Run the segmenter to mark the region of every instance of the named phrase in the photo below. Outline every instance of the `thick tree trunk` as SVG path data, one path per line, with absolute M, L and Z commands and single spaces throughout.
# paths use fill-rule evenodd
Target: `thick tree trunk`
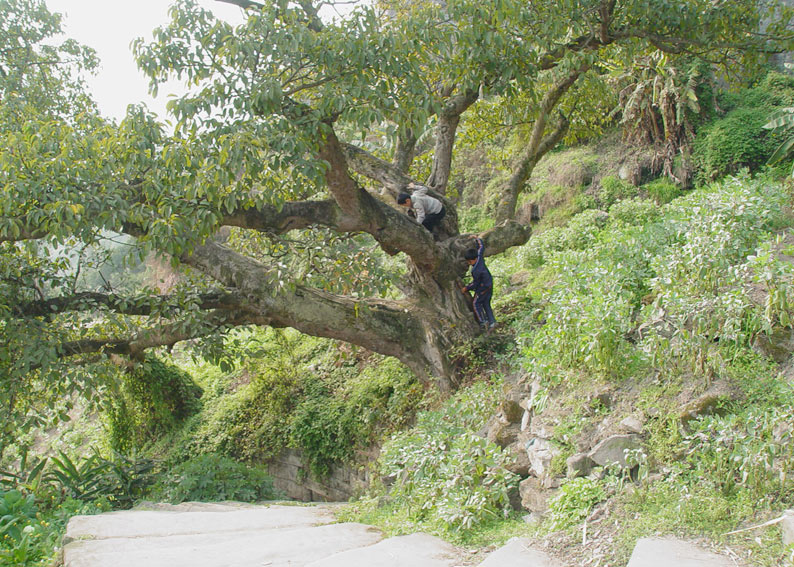
M 449 391 L 455 383 L 451 357 L 452 347 L 477 333 L 477 327 L 454 280 L 466 269 L 460 261 L 457 268 L 439 265 L 436 270 L 428 270 L 412 264 L 408 280 L 412 295 L 405 300 L 359 299 L 332 294 L 308 287 L 274 289 L 277 284 L 267 266 L 217 243 L 211 242 L 196 249 L 192 255 L 182 260 L 247 297 L 246 307 L 251 323 L 276 327 L 291 327 L 307 334 L 345 341 L 388 356 L 394 356 L 406 364 L 423 382 L 434 383 L 442 391 Z

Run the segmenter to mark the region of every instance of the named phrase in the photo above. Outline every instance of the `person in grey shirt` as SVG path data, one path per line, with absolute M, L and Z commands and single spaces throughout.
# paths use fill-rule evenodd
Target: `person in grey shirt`
M 428 188 L 422 185 L 411 183 L 407 187 L 412 191 L 411 194 L 403 192 L 398 195 L 397 202 L 401 206 L 411 209 L 415 212 L 417 222 L 423 225 L 426 229 L 432 233 L 434 227 L 445 217 L 445 210 L 441 201 L 432 197 L 427 194 Z

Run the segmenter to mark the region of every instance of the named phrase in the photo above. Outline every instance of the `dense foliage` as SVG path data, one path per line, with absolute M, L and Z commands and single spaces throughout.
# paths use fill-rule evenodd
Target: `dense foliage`
M 383 444 L 376 471 L 382 482 L 348 513 L 400 532 L 422 528 L 465 543 L 492 529 L 527 533 L 509 512 L 517 478 L 507 470 L 509 454 L 478 434 L 498 402 L 503 378 L 531 373 L 540 385 L 532 411 L 557 413 L 552 470 L 559 474 L 591 420 L 618 421 L 629 410 L 590 403 L 591 386 L 610 387 L 650 417 L 632 475 L 607 471 L 562 483 L 545 522 L 530 530 L 571 535 L 597 508 L 621 528 L 612 554 L 619 559 L 636 537 L 662 531 L 714 536 L 793 504 L 792 385 L 780 375 L 774 341 L 794 328 L 794 286 L 791 188 L 768 174 L 751 177 L 779 146 L 778 157 L 791 148 L 785 129 L 794 97 L 792 77 L 774 72 L 733 93 L 718 92 L 715 62 L 742 62 L 751 73 L 759 14 L 756 1 L 531 2 L 374 3 L 331 25 L 320 21 L 310 2 L 252 5 L 243 24 L 234 28 L 188 0 L 178 1 L 151 43 L 135 42 L 135 52 L 154 89 L 173 75 L 186 80 L 193 90 L 170 104 L 177 130 L 172 135 L 143 108 L 133 108 L 119 125 L 101 119 L 85 91 L 81 75 L 97 65 L 93 52 L 69 40 L 57 42 L 61 19 L 35 0 L 0 0 L 0 43 L 0 484 L 0 560 L 11 565 L 47 565 L 69 515 L 129 507 L 142 498 L 255 500 L 277 497 L 261 464 L 288 448 L 300 451 L 312 476 L 321 477 L 375 444 Z M 490 255 L 527 241 L 527 227 L 496 222 L 540 201 L 545 206 L 534 238 L 504 258 L 488 258 L 496 280 L 500 338 L 477 337 L 456 285 L 467 238 L 454 225 L 486 235 Z M 666 179 L 651 179 L 660 168 L 639 168 L 633 177 L 577 148 L 550 157 L 580 165 L 528 189 L 530 172 L 557 144 L 595 139 L 609 126 L 622 126 L 628 139 L 662 142 Z M 449 238 L 441 243 L 389 206 L 394 193 L 422 174 L 450 207 Z M 677 400 L 700 394 L 716 382 L 732 391 L 714 414 L 683 422 Z M 52 426 L 75 417 L 105 421 L 109 430 L 58 438 Z M 767 51 L 790 46 L 789 11 L 782 10 L 766 29 Z M 782 544 L 764 540 L 734 539 L 770 566 L 781 562 Z M 675 168 L 691 158 L 697 170 L 695 191 Z M 467 385 L 450 398 L 425 387 L 429 382 L 450 390 L 463 376 Z M 170 283 L 156 282 L 149 269 L 171 265 Z M 451 160 L 458 125 L 465 150 Z M 49 455 L 44 447 L 55 439 L 60 451 Z M 423 154 L 435 133 L 436 149 Z

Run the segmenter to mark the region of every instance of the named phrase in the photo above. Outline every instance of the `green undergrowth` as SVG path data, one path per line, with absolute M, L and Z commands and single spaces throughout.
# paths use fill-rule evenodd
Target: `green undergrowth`
M 373 483 L 368 494 L 353 505 L 347 516 L 375 523 L 391 533 L 406 533 L 421 530 L 445 536 L 457 542 L 464 542 L 471 530 L 487 530 L 486 526 L 510 517 L 510 492 L 515 489 L 518 478 L 504 468 L 510 456 L 496 445 L 476 434 L 496 410 L 502 389 L 501 381 L 476 383 L 460 390 L 437 409 L 419 413 L 414 427 L 395 434 L 385 443 L 375 467 L 378 480 Z
M 332 466 L 353 459 L 357 450 L 366 448 L 384 434 L 401 427 L 411 420 L 424 395 L 423 390 L 412 374 L 399 362 L 349 347 L 341 348 L 334 342 L 305 336 L 293 331 L 250 331 L 240 332 L 234 341 L 240 351 L 238 368 L 230 373 L 217 372 L 215 367 L 193 366 L 194 373 L 198 370 L 198 381 L 206 391 L 203 410 L 188 420 L 184 426 L 159 442 L 153 449 L 168 463 L 176 464 L 197 455 L 218 454 L 243 462 L 262 463 L 288 448 L 300 449 L 313 475 L 320 478 L 328 474 Z
M 492 399 L 469 387 L 439 409 L 420 414 L 414 427 L 390 437 L 377 464 L 377 481 L 368 495 L 350 506 L 345 518 L 373 523 L 393 534 L 427 530 L 460 544 L 499 543 L 511 535 L 556 536 L 563 553 L 578 553 L 584 521 L 599 509 L 606 541 L 600 541 L 616 565 L 626 561 L 637 538 L 657 534 L 707 539 L 727 546 L 748 564 L 772 567 L 786 558 L 777 526 L 751 533 L 725 534 L 771 518 L 794 505 L 792 434 L 794 390 L 765 345 L 793 328 L 794 266 L 792 255 L 791 188 L 763 175 L 753 179 L 746 174 L 676 197 L 664 187 L 655 200 L 640 196 L 616 201 L 605 211 L 590 209 L 574 216 L 567 225 L 541 233 L 511 255 L 488 260 L 495 277 L 497 315 L 516 340 L 517 349 L 505 351 L 503 363 L 539 381 L 540 389 L 531 409 L 553 427 L 553 443 L 562 454 L 551 465 L 555 474 L 565 474 L 565 461 L 599 424 L 617 429 L 621 418 L 640 415 L 644 418 L 643 448 L 629 455 L 632 472 L 597 469 L 592 477 L 563 480 L 543 521 L 528 527 L 507 507 L 507 498 L 517 479 L 506 473 L 500 450 L 473 435 L 482 424 L 454 405 L 475 396 L 484 409 Z M 684 416 L 682 407 L 714 388 L 719 392 L 716 403 L 694 420 Z

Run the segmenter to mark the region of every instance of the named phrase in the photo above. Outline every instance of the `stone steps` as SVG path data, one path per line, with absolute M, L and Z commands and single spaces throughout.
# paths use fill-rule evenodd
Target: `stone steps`
M 421 567 L 459 567 L 465 563 L 465 553 L 441 539 L 422 533 L 385 539 L 378 529 L 358 523 L 335 523 L 334 504 L 306 506 L 185 503 L 180 505 L 154 505 L 147 508 L 89 516 L 75 516 L 68 524 L 63 547 L 64 567 Z M 640 539 L 627 567 L 736 567 L 727 557 L 706 552 L 690 543 L 660 538 Z M 565 567 L 563 563 L 532 546 L 531 540 L 515 538 L 482 560 L 479 567 Z

